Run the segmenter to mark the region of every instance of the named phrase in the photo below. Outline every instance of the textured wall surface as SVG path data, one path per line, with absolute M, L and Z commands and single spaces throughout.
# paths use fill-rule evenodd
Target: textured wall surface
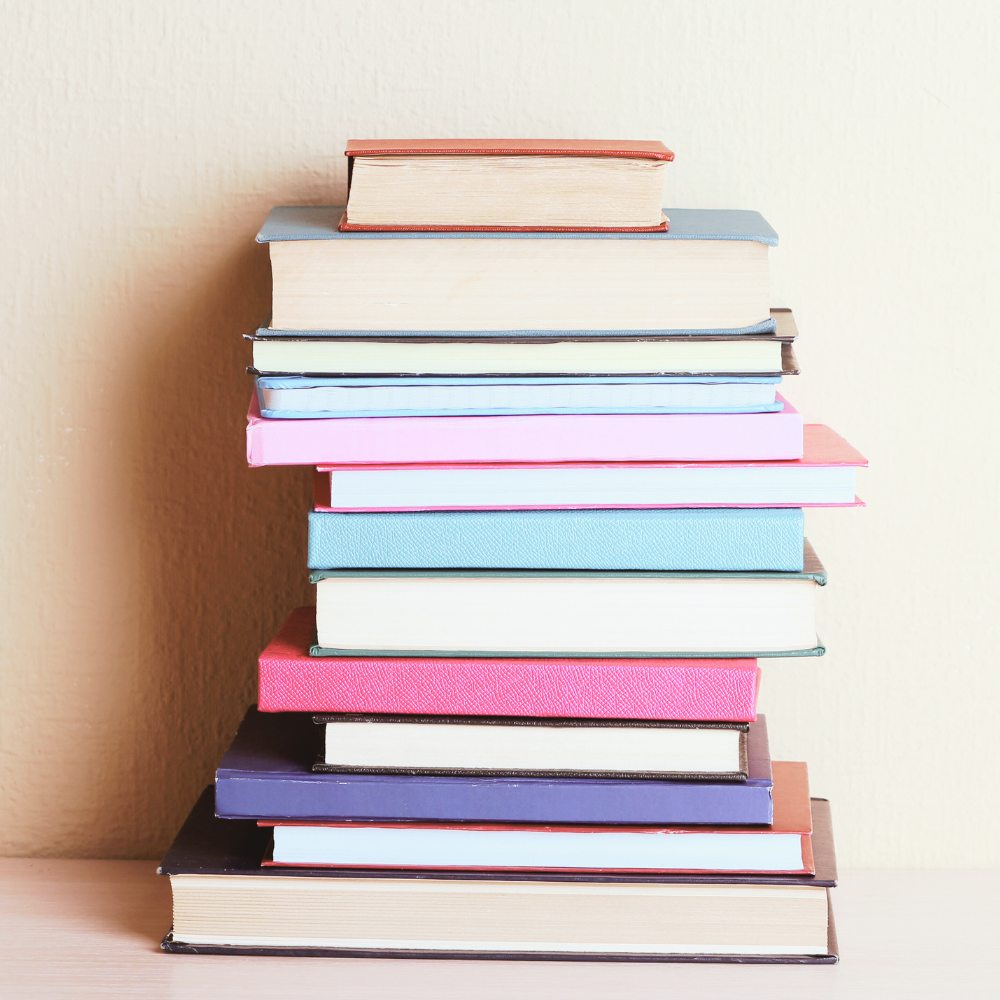
M 500 135 L 663 138 L 678 154 L 668 176 L 668 204 L 760 209 L 783 236 L 774 258 L 774 301 L 797 309 L 803 374 L 789 392 L 808 419 L 832 423 L 872 458 L 863 487 L 869 510 L 811 512 L 810 533 L 832 576 L 821 602 L 826 659 L 766 662 L 763 695 L 777 757 L 809 760 L 815 793 L 832 797 L 842 861 L 857 865 L 990 865 L 1000 860 L 995 785 L 997 671 L 997 279 L 997 4 L 658 2 L 173 2 L 3 4 L 0 120 L 3 195 L 2 508 L 3 525 L 0 851 L 28 854 L 151 856 L 162 849 L 211 770 L 254 690 L 254 658 L 288 608 L 309 599 L 304 568 L 306 472 L 244 468 L 242 432 L 248 350 L 238 336 L 267 317 L 269 265 L 252 236 L 273 202 L 333 202 L 343 197 L 347 137 Z

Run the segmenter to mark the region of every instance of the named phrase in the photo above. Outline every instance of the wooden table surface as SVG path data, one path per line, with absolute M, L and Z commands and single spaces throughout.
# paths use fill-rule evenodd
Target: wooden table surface
M 261 958 L 167 955 L 157 946 L 171 919 L 168 881 L 154 876 L 155 862 L 0 859 L 0 995 L 7 1000 L 26 998 L 166 998 L 352 1000 L 364 998 L 478 1000 L 482 998 L 568 1000 L 668 997 L 822 1000 L 826 998 L 1000 998 L 1000 872 L 847 871 L 833 897 L 842 958 L 834 967 L 686 965 L 657 964 Z

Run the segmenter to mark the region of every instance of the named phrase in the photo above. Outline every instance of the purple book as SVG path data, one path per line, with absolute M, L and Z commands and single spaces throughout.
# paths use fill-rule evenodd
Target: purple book
M 749 777 L 745 783 L 573 778 L 515 778 L 318 773 L 312 770 L 321 739 L 309 715 L 301 713 L 260 713 L 251 707 L 216 772 L 215 812 L 222 819 L 316 820 L 320 821 L 369 820 L 669 825 L 766 825 L 772 823 L 772 782 L 766 728 L 762 715 L 750 730 L 747 747 Z

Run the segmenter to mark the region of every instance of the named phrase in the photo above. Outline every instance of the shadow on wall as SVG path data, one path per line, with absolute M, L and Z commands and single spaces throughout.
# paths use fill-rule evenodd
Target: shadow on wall
M 159 252 L 154 239 L 133 279 L 139 289 L 155 289 L 154 295 L 129 295 L 131 364 L 117 384 L 116 426 L 123 428 L 118 462 L 129 497 L 122 507 L 133 520 L 127 533 L 132 542 L 126 576 L 140 592 L 124 596 L 137 615 L 125 624 L 132 634 L 123 648 L 135 650 L 139 662 L 107 664 L 106 724 L 114 728 L 121 753 L 101 763 L 105 772 L 95 789 L 107 789 L 107 804 L 91 803 L 91 814 L 106 818 L 106 833 L 86 837 L 96 854 L 154 857 L 164 849 L 212 772 L 247 705 L 256 699 L 256 657 L 290 608 L 312 601 L 305 570 L 305 513 L 310 479 L 304 469 L 247 469 L 243 426 L 252 380 L 243 373 L 251 352 L 241 335 L 266 322 L 269 310 L 270 276 L 266 250 L 253 242 L 253 232 L 270 206 L 255 197 L 252 210 L 199 221 L 200 247 L 176 240 Z

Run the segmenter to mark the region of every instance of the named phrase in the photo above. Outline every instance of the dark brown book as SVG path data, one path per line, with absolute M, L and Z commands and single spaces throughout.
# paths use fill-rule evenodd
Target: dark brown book
M 649 876 L 504 873 L 504 877 L 470 872 L 412 871 L 396 872 L 298 868 L 291 877 L 281 868 L 261 867 L 271 832 L 252 823 L 215 819 L 210 788 L 205 791 L 157 871 L 171 878 L 176 926 L 162 941 L 164 951 L 179 953 L 364 957 L 828 964 L 837 961 L 837 942 L 829 910 L 828 889 L 836 884 L 836 867 L 828 802 L 812 799 L 816 876 L 693 874 Z M 671 893 L 672 886 L 706 886 L 699 899 L 701 927 L 690 927 L 684 901 L 690 894 Z M 669 932 L 715 936 L 710 950 L 662 945 Z M 484 933 L 509 932 L 511 945 L 504 948 L 492 936 L 477 945 L 475 922 L 482 921 Z M 309 899 L 322 897 L 338 905 L 314 917 Z M 302 892 L 304 879 L 326 881 L 330 892 Z M 455 947 L 442 947 L 442 927 L 456 924 Z M 626 935 L 632 926 L 652 936 L 636 947 Z M 769 892 L 769 901 L 753 894 L 753 887 L 784 887 L 789 894 Z M 338 941 L 337 945 L 302 946 L 295 938 Z M 565 912 L 572 916 L 561 932 L 551 921 Z M 599 941 L 618 944 L 613 950 L 590 943 Z M 742 901 L 749 900 L 756 917 L 751 919 Z M 239 928 L 230 929 L 233 914 L 239 912 Z M 243 937 L 254 944 L 236 943 Z

